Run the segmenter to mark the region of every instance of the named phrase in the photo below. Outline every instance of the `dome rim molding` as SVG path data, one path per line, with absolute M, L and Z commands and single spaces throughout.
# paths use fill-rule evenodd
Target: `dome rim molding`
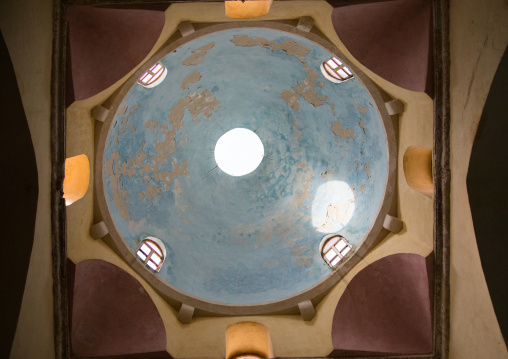
M 396 186 L 397 150 L 395 135 L 392 121 L 386 109 L 384 101 L 375 84 L 370 79 L 330 42 L 315 34 L 302 31 L 293 26 L 272 21 L 237 21 L 212 25 L 201 29 L 182 37 L 163 47 L 153 56 L 144 63 L 122 86 L 114 97 L 109 113 L 100 130 L 100 135 L 95 150 L 94 181 L 96 197 L 100 213 L 119 254 L 135 272 L 145 280 L 177 310 L 180 304 L 191 306 L 201 311 L 225 316 L 240 315 L 256 315 L 280 313 L 298 307 L 298 303 L 313 299 L 327 292 L 364 258 L 378 238 L 383 228 L 383 222 L 390 209 Z M 103 162 L 107 137 L 113 120 L 117 110 L 126 95 L 137 82 L 140 76 L 155 62 L 159 61 L 171 52 L 189 42 L 210 34 L 236 28 L 265 28 L 285 32 L 302 37 L 317 44 L 338 57 L 353 70 L 358 79 L 365 87 L 374 101 L 383 124 L 386 140 L 388 157 L 386 186 L 381 204 L 378 210 L 377 215 L 361 244 L 354 249 L 354 253 L 349 260 L 333 271 L 324 279 L 303 291 L 279 300 L 252 304 L 231 304 L 206 300 L 186 293 L 170 285 L 148 270 L 136 257 L 121 236 L 111 216 L 105 194 L 103 175 Z

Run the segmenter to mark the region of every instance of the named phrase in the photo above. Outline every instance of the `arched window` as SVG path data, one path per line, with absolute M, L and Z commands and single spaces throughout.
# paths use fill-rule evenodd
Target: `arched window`
M 351 250 L 352 246 L 348 243 L 346 239 L 340 235 L 335 234 L 331 234 L 324 237 L 320 245 L 320 251 L 323 258 L 331 268 L 335 268 Z
M 332 57 L 326 61 L 322 63 L 321 67 L 321 71 L 326 78 L 334 83 L 338 83 L 343 82 L 350 79 L 354 77 L 353 72 L 336 57 Z
M 136 253 L 138 258 L 146 264 L 146 266 L 157 272 L 159 271 L 165 258 L 166 252 L 165 248 L 163 244 L 159 239 L 152 237 L 148 237 L 143 240 Z
M 145 87 L 150 88 L 154 87 L 158 85 L 165 79 L 167 72 L 167 68 L 158 62 L 152 66 L 149 70 L 142 75 L 138 81 L 138 83 Z

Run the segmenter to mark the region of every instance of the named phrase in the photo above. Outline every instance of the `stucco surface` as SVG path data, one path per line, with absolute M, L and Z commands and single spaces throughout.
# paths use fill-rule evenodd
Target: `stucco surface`
M 452 173 L 451 214 L 451 295 L 450 317 L 451 321 L 450 357 L 463 359 L 476 358 L 508 358 L 508 353 L 494 312 L 480 261 L 470 209 L 466 185 L 466 179 L 471 150 L 486 99 L 496 70 L 508 43 L 508 3 L 493 0 L 482 2 L 468 0 L 466 1 L 451 1 L 450 35 L 451 65 L 451 169 Z
M 12 1 L 1 1 L 0 6 L 0 28 L 11 58 L 16 76 L 35 152 L 38 173 L 39 191 L 34 239 L 23 299 L 15 336 L 10 358 L 54 358 L 53 311 L 50 223 L 50 90 L 52 33 L 52 1 L 27 1 L 23 3 Z
M 319 65 L 333 54 L 306 39 L 271 29 L 251 28 L 216 32 L 192 41 L 172 52 L 160 61 L 169 70 L 166 79 L 153 89 L 135 84 L 119 106 L 109 131 L 104 155 L 103 174 L 107 203 L 118 230 L 134 253 L 145 236 L 154 236 L 164 241 L 168 254 L 158 276 L 178 289 L 195 296 L 212 301 L 236 304 L 259 303 L 278 300 L 295 294 L 315 284 L 331 273 L 321 257 L 317 246 L 324 234 L 339 232 L 356 248 L 364 239 L 378 213 L 387 181 L 387 141 L 381 118 L 370 94 L 357 78 L 338 85 L 327 81 L 319 71 Z M 243 177 L 231 177 L 218 168 L 212 155 L 216 141 L 225 132 L 234 128 L 247 128 L 255 131 L 265 145 L 265 156 L 258 169 Z

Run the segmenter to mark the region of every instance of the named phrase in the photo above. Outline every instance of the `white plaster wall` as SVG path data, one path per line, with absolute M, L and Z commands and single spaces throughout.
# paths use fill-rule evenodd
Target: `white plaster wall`
M 11 359 L 42 358 L 54 358 L 52 275 L 50 208 L 50 94 L 52 31 L 52 0 L 28 0 L 24 1 L 2 0 L 0 4 L 0 27 L 12 60 L 35 151 L 39 184 L 39 193 L 34 240 L 23 300 L 11 354 Z
M 494 75 L 508 42 L 508 2 L 493 0 L 478 1 L 474 0 L 452 0 L 450 22 L 451 78 L 451 167 L 452 174 L 451 193 L 451 319 L 450 359 L 508 358 L 508 353 L 495 316 L 482 269 L 476 242 L 466 185 L 466 178 L 472 146 L 482 112 Z

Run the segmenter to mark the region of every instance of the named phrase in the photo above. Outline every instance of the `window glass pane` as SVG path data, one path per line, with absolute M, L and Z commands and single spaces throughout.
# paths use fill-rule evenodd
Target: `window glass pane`
M 147 84 L 152 84 L 156 82 L 160 77 L 160 74 L 156 74 Z
M 325 254 L 326 259 L 330 261 L 335 257 L 338 255 L 336 253 L 333 249 L 329 251 Z
M 157 268 L 156 264 L 150 261 L 149 262 L 148 260 L 147 265 L 154 270 L 157 270 Z
M 342 62 L 336 57 L 331 58 L 335 61 L 333 62 L 339 63 L 337 64 L 342 65 Z
M 325 63 L 324 66 L 325 70 L 329 73 L 334 73 L 333 69 L 331 67 L 328 63 Z
M 158 266 L 161 262 L 161 258 L 154 253 L 151 257 L 151 260 L 155 262 Z
M 340 261 L 341 259 L 342 258 L 337 256 L 331 263 L 333 267 L 334 266 L 335 267 Z
M 325 243 L 325 244 L 322 250 L 323 253 L 326 253 L 329 249 L 333 247 L 333 245 L 337 242 L 337 238 L 335 237 L 330 239 Z
M 352 248 L 348 247 L 344 249 L 341 253 L 344 257 L 351 249 Z
M 345 79 L 349 76 L 348 75 L 344 70 L 340 69 L 337 71 L 339 75 L 340 76 L 344 79 Z
M 161 66 L 158 62 L 153 68 L 152 66 L 152 71 L 155 73 L 160 72 L 158 71 L 162 69 L 162 64 Z
M 138 257 L 144 261 L 146 260 L 146 256 L 143 252 L 139 251 L 138 250 L 137 255 Z
M 148 244 L 144 243 L 143 244 L 140 249 L 143 252 L 147 255 L 150 253 L 150 248 L 146 245 Z
M 158 246 L 159 245 L 157 245 L 152 242 L 148 241 L 145 243 L 151 247 L 149 248 L 151 248 L 157 253 L 161 256 L 162 256 L 162 253 Z
M 144 82 L 146 83 L 150 81 L 150 79 L 154 76 L 152 75 L 147 73 L 147 76 L 143 79 L 143 83 Z
M 336 63 L 332 60 L 331 59 L 327 61 L 326 64 L 330 66 L 333 70 L 334 69 L 338 67 L 337 63 Z
M 343 68 L 349 75 L 353 75 L 352 74 L 351 70 L 347 67 L 344 66 Z
M 344 240 L 340 240 L 335 246 L 339 252 L 347 246 L 347 245 Z

